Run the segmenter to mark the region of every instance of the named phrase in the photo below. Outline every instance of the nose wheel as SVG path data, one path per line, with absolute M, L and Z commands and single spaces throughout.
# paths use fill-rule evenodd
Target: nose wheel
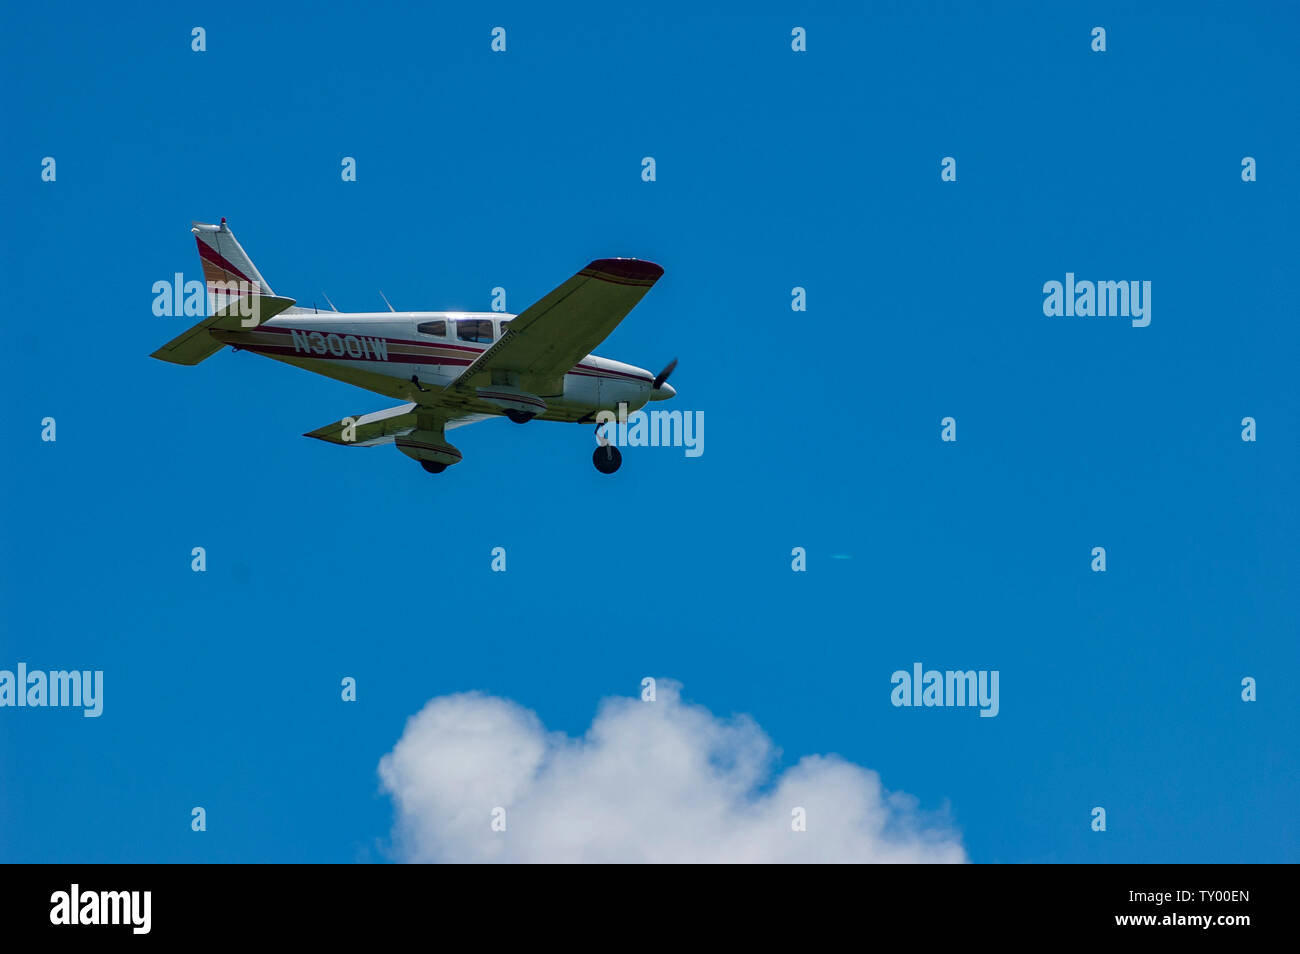
M 620 468 L 622 461 L 622 455 L 617 447 L 611 443 L 596 448 L 593 454 L 593 464 L 598 471 L 603 474 L 612 474 Z

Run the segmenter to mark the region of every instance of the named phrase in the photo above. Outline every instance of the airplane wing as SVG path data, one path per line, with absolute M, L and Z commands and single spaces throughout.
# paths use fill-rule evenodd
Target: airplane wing
M 317 429 L 302 435 L 333 443 L 350 446 L 374 446 L 391 443 L 398 437 L 409 432 L 417 427 L 417 414 L 437 413 L 437 410 L 410 403 L 344 420 Z M 470 414 L 447 418 L 444 429 L 452 429 L 499 416 L 490 414 Z
M 497 370 L 518 372 L 520 387 L 543 396 L 559 394 L 563 389 L 563 376 L 603 341 L 664 273 L 662 268 L 654 263 L 633 259 L 601 259 L 593 262 L 510 321 L 505 333 L 448 387 L 461 389 L 473 383 L 490 383 L 490 378 L 475 382 L 475 378 Z

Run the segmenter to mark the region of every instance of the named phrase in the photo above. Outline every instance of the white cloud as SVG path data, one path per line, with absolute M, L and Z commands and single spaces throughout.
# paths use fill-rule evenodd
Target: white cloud
M 660 679 L 656 702 L 619 698 L 605 700 L 587 734 L 580 741 L 547 731 L 535 714 L 508 700 L 474 693 L 435 698 L 409 721 L 400 740 L 378 766 L 383 786 L 396 802 L 398 853 L 407 860 L 465 862 L 960 862 L 967 860 L 959 835 L 944 816 L 922 816 L 911 797 L 883 790 L 878 774 L 834 756 L 808 756 L 772 779 L 773 743 L 751 718 L 720 719 L 701 706 L 681 702 L 678 685 Z M 805 808 L 807 831 L 791 831 L 793 808 Z M 492 831 L 492 811 L 505 808 L 506 831 Z

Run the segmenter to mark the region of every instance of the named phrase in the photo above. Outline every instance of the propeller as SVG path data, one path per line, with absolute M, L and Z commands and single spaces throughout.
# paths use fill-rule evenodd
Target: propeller
M 657 390 L 665 383 L 677 365 L 679 359 L 673 358 L 655 377 L 653 381 L 653 389 Z

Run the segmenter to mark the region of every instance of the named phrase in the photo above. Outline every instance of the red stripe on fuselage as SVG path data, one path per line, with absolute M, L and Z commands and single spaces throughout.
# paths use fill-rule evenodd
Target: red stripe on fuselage
M 336 335 L 339 339 L 351 335 L 355 338 L 377 338 L 391 345 L 425 348 L 434 354 L 400 354 L 391 351 L 389 361 L 377 361 L 370 357 L 353 357 L 347 354 L 337 355 L 328 350 L 322 355 L 285 345 L 231 342 L 249 351 L 269 350 L 269 348 L 282 348 L 281 354 L 294 354 L 338 361 L 362 361 L 369 364 L 429 364 L 443 364 L 467 367 L 487 348 L 472 348 L 446 342 L 419 342 L 406 338 L 390 338 L 385 335 L 349 330 L 342 334 L 337 331 L 279 326 L 261 325 L 257 332 L 290 335 L 296 331 L 300 334 Z M 651 383 L 654 378 L 610 368 L 598 368 L 590 364 L 575 364 L 567 373 L 586 377 L 613 378 L 617 380 Z M 438 347 L 453 351 L 463 351 L 474 356 L 467 360 L 437 354 Z
M 369 337 L 381 339 L 389 345 L 402 345 L 428 349 L 448 349 L 467 352 L 476 358 L 486 349 L 469 347 L 442 342 L 430 342 L 388 337 L 380 334 L 350 330 L 341 334 L 335 331 L 263 325 L 257 331 L 290 335 L 295 331 L 306 335 L 317 333 L 324 335 L 334 334 L 341 338 L 350 335 L 358 338 Z M 613 369 L 609 369 L 578 363 L 569 373 L 591 372 L 590 376 L 624 379 L 646 383 L 653 383 L 651 377 Z M 346 355 L 340 356 L 329 353 L 322 355 L 297 351 L 297 353 L 321 358 L 330 357 L 339 360 L 367 361 L 372 359 L 350 357 Z M 460 365 L 470 365 L 472 360 L 446 359 L 436 363 Z M 406 363 L 431 363 L 426 360 L 413 360 L 427 356 L 403 354 L 402 359 L 412 359 Z M 256 346 L 247 344 L 248 350 L 255 350 Z

